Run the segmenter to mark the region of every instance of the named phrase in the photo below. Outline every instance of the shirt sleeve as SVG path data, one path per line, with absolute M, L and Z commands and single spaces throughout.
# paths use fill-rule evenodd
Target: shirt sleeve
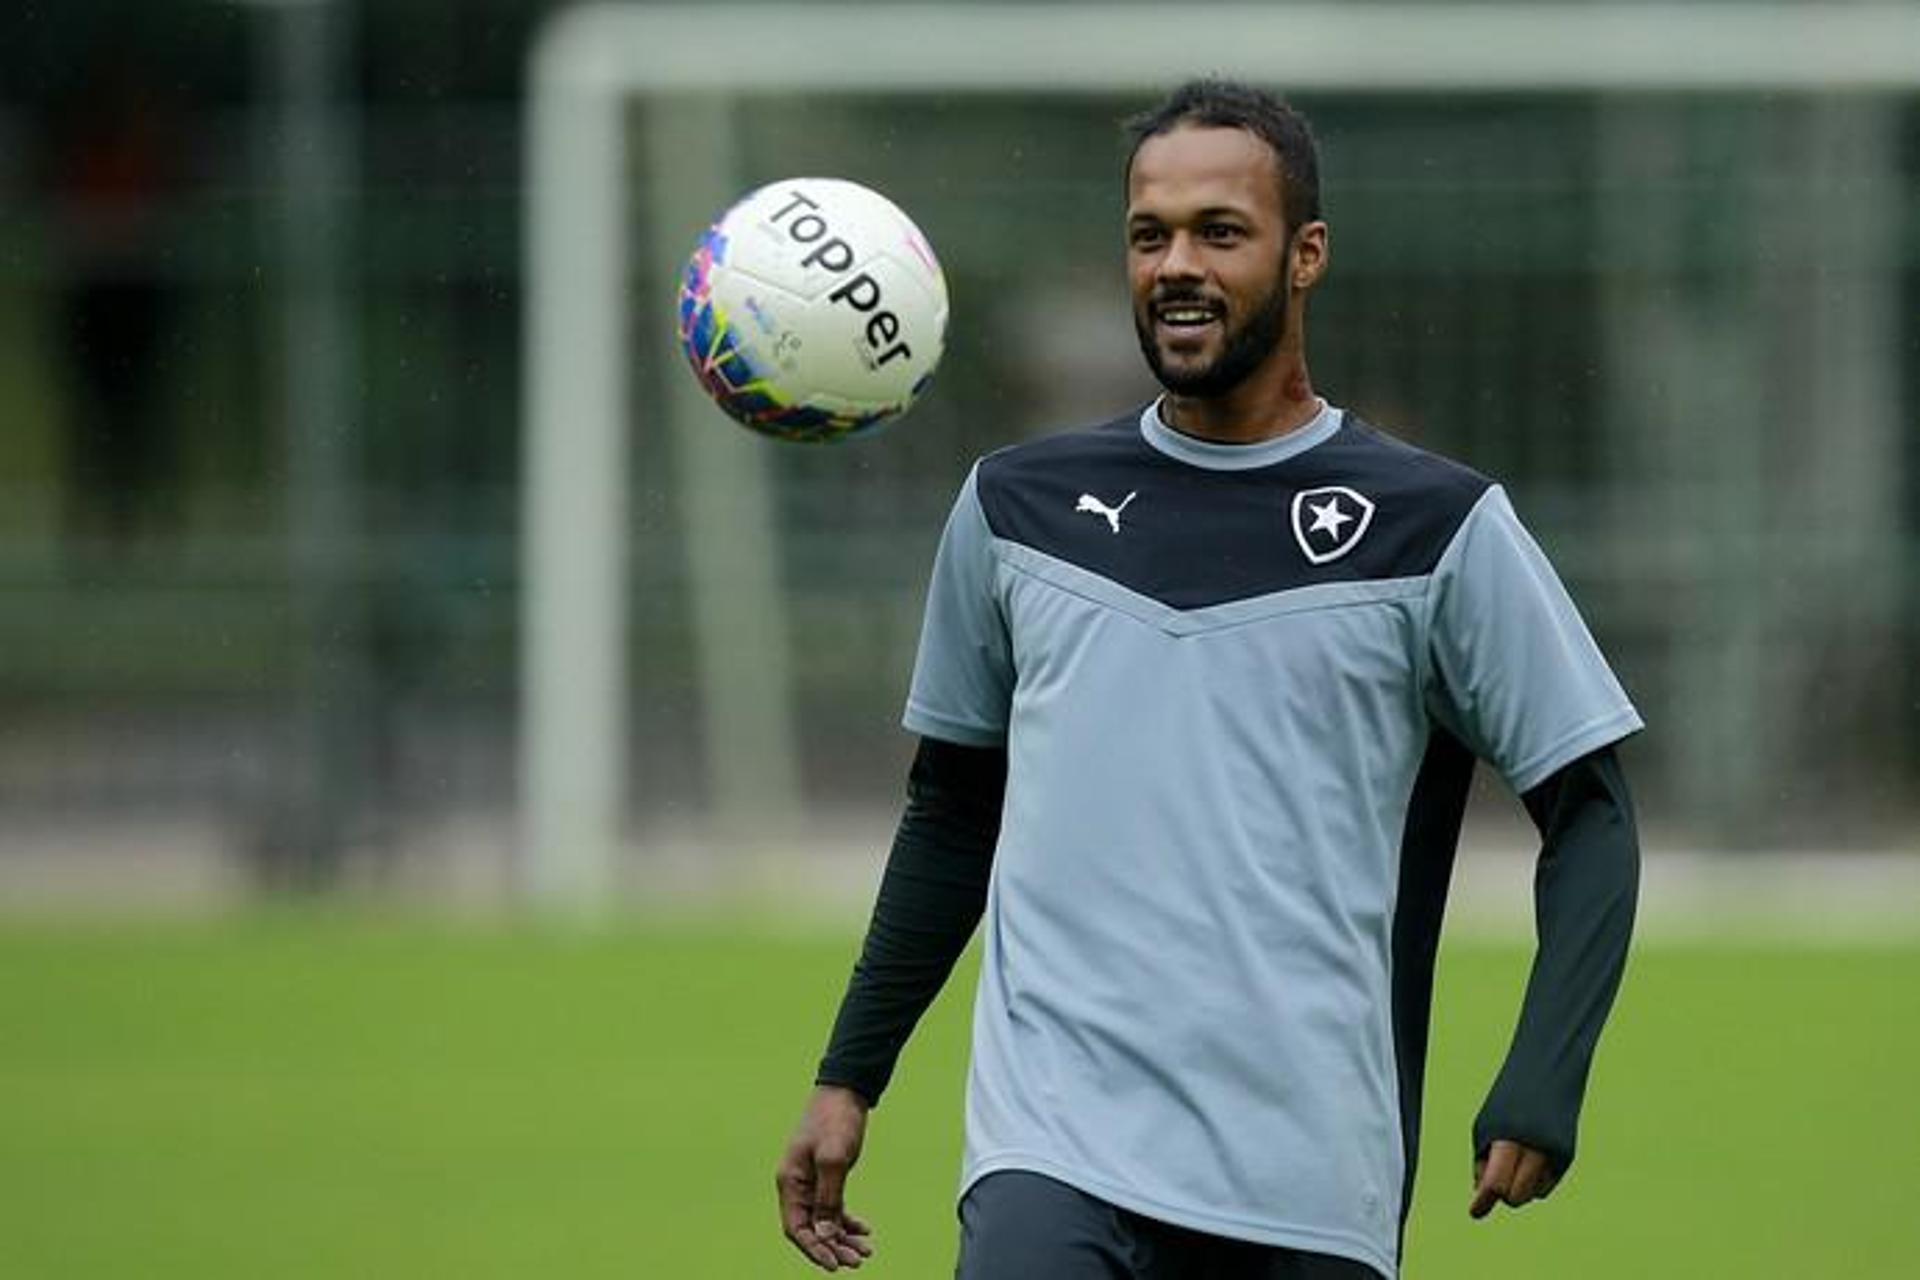
M 1502 488 L 1492 485 L 1469 514 L 1435 570 L 1431 644 L 1437 676 L 1435 715 L 1500 772 L 1516 793 L 1524 793 L 1567 763 L 1640 730 L 1644 724 L 1622 689 L 1545 555 L 1518 520 Z
M 1631 800 L 1621 768 L 1610 748 L 1602 748 L 1555 772 L 1521 797 L 1543 840 L 1534 884 L 1538 945 L 1515 1033 L 1506 1060 L 1472 1128 L 1475 1154 L 1484 1158 L 1495 1139 L 1511 1139 L 1541 1150 L 1563 1174 L 1574 1160 L 1580 1112 L 1596 1046 L 1625 971 L 1638 894 L 1639 849 Z
M 932 574 L 912 682 L 903 722 L 912 732 L 966 746 L 997 746 L 1005 742 L 1015 674 L 1005 618 L 996 588 L 995 543 L 977 494 L 978 467 L 964 481 L 944 530 Z
M 879 889 L 860 956 L 850 978 L 815 1083 L 851 1087 L 871 1105 L 879 1104 L 907 1039 L 948 978 L 984 912 L 1005 789 L 1007 757 L 999 748 L 969 748 L 923 737 L 909 775 L 908 798 Z

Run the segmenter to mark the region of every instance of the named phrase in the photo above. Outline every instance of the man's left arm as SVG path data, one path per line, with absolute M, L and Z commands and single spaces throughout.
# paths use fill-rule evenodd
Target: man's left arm
M 1630 796 L 1616 754 L 1608 745 L 1576 759 L 1522 794 L 1522 800 L 1543 840 L 1534 882 L 1537 948 L 1515 1035 L 1504 1065 L 1474 1124 L 1475 1188 L 1469 1212 L 1478 1219 L 1502 1202 L 1514 1207 L 1547 1195 L 1574 1160 L 1579 1114 L 1595 1048 L 1624 971 L 1637 901 L 1639 850 Z

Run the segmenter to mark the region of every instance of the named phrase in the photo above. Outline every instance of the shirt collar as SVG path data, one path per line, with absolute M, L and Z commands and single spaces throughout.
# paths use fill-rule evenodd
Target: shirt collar
M 1164 397 L 1152 401 L 1142 412 L 1139 425 L 1142 436 L 1151 447 L 1172 458 L 1199 467 L 1220 470 L 1241 470 L 1266 466 L 1291 458 L 1327 440 L 1340 429 L 1344 411 L 1322 399 L 1317 415 L 1299 428 L 1276 437 L 1249 444 L 1224 443 L 1200 439 L 1180 432 L 1167 425 L 1160 413 Z

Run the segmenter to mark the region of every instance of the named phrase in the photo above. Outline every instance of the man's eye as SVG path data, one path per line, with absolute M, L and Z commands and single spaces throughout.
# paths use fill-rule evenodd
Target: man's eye
M 1210 241 L 1217 242 L 1231 242 L 1240 238 L 1242 234 L 1241 228 L 1231 224 L 1216 224 L 1206 224 L 1202 231 L 1204 237 Z
M 1129 239 L 1131 244 L 1137 248 L 1151 247 L 1159 243 L 1164 239 L 1164 234 L 1157 228 L 1138 228 L 1131 231 Z

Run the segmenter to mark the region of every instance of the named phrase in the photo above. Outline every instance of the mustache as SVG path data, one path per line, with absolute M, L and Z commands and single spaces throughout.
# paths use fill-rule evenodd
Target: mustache
M 1223 300 L 1197 288 L 1177 286 L 1170 286 L 1155 290 L 1148 298 L 1148 306 L 1156 308 L 1177 303 L 1197 303 L 1212 306 L 1223 305 Z

